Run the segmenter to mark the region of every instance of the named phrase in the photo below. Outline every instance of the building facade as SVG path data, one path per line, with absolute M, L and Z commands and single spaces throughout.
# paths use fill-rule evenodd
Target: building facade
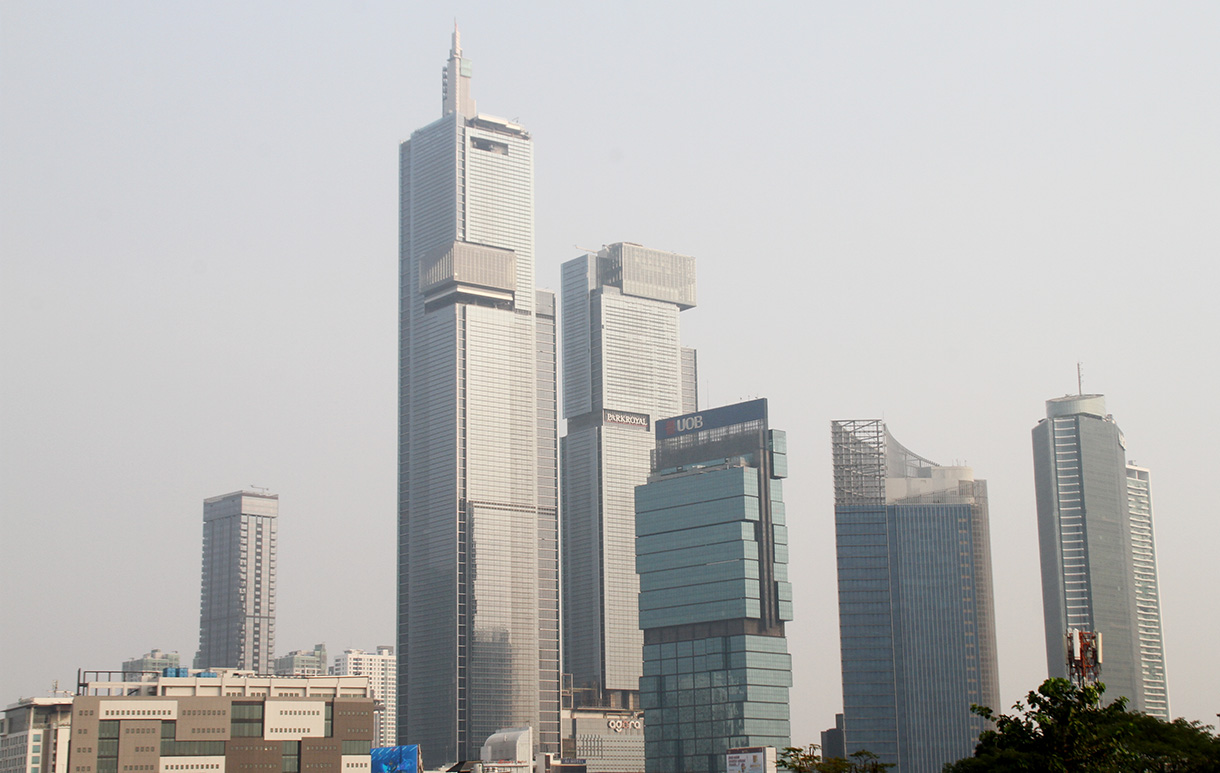
M 998 675 L 986 483 L 975 479 L 969 467 L 941 466 L 912 453 L 896 441 L 881 420 L 832 421 L 837 569 L 844 707 L 842 731 L 847 755 L 866 748 L 902 773 L 936 773 L 945 764 L 971 755 L 985 724 L 969 710 L 972 703 L 999 708 Z
M 1128 509 L 1132 543 L 1133 583 L 1136 600 L 1136 623 L 1140 662 L 1140 677 L 1143 684 L 1144 712 L 1167 721 L 1171 720 L 1166 681 L 1158 581 L 1153 528 L 1153 512 L 1150 482 L 1150 470 L 1128 462 L 1126 469 Z
M 0 723 L 0 773 L 68 773 L 72 697 L 24 698 L 4 709 L 3 719 Z
M 129 682 L 110 672 L 87 672 L 72 703 L 70 769 L 74 773 L 237 773 L 244 770 L 281 771 L 287 773 L 367 773 L 370 769 L 370 752 L 373 741 L 373 706 L 365 679 L 350 677 L 270 677 L 224 671 L 187 677 L 154 677 Z
M 757 400 L 657 421 L 649 481 L 636 489 L 637 567 L 640 575 L 639 620 L 644 633 L 644 675 L 640 681 L 640 700 L 644 713 L 646 770 L 650 773 L 724 772 L 730 748 L 790 745 L 788 690 L 791 685 L 791 664 L 783 627 L 792 617 L 782 479 L 787 476 L 786 434 L 768 427 L 766 400 Z
M 299 650 L 290 652 L 286 655 L 275 658 L 273 674 L 283 676 L 313 676 L 328 675 L 329 667 L 326 647 L 324 643 L 315 644 L 314 650 Z
M 638 622 L 639 581 L 635 569 L 635 487 L 648 481 L 653 424 L 657 419 L 697 410 L 695 353 L 680 346 L 679 313 L 696 305 L 694 258 L 620 242 L 562 265 L 562 291 L 564 370 L 564 412 L 568 429 L 560 447 L 563 472 L 563 575 L 565 672 L 572 674 L 575 705 L 631 709 L 637 707 L 643 641 Z
M 636 709 L 621 709 L 605 707 L 587 707 L 575 708 L 565 707 L 562 711 L 562 759 L 582 760 L 587 773 L 644 773 L 644 736 L 643 711 Z
M 1048 671 L 1051 677 L 1067 677 L 1065 636 L 1068 630 L 1096 631 L 1102 635 L 1101 681 L 1106 685 L 1106 698 L 1128 697 L 1128 708 L 1169 720 L 1169 713 L 1152 524 L 1152 512 L 1148 470 L 1127 465 L 1125 437 L 1106 409 L 1104 396 L 1080 394 L 1046 401 L 1047 416 L 1032 430 Z
M 143 672 L 160 672 L 166 668 L 180 668 L 180 655 L 176 652 L 166 653 L 156 648 L 141 657 L 125 661 L 122 668 L 124 673 L 133 678 L 138 678 L 137 675 Z
M 483 742 L 500 728 L 530 726 L 541 751 L 557 751 L 559 739 L 559 604 L 555 304 L 553 294 L 534 289 L 533 143 L 524 126 L 477 112 L 469 93 L 471 69 L 455 32 L 444 81 L 442 118 L 414 132 L 400 153 L 400 362 L 399 395 L 398 740 L 420 745 L 428 768 L 459 759 L 477 759 Z
M 393 646 L 378 646 L 375 654 L 359 649 L 349 649 L 336 657 L 330 673 L 341 676 L 366 676 L 369 681 L 370 695 L 376 702 L 374 718 L 375 722 L 375 747 L 395 746 L 397 707 L 397 661 Z
M 204 500 L 204 518 L 199 649 L 194 660 L 195 668 L 235 668 L 266 674 L 272 671 L 275 638 L 276 542 L 278 515 L 278 495 L 245 491 L 240 491 Z

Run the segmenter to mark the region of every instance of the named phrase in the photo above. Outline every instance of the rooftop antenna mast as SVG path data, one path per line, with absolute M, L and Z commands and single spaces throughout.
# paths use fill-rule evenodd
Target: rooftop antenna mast
M 1082 362 L 1078 361 L 1077 366 L 1078 395 L 1083 395 L 1082 380 Z

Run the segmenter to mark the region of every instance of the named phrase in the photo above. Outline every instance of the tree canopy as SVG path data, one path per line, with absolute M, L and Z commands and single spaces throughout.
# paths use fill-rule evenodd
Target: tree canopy
M 806 747 L 786 747 L 779 752 L 778 764 L 781 768 L 799 773 L 883 773 L 894 765 L 881 763 L 876 755 L 865 750 L 861 750 L 850 755 L 850 760 L 836 757 L 824 759 L 819 755 L 820 745 L 811 743 Z
M 1078 686 L 1065 679 L 1048 679 L 1035 691 L 1028 692 L 1025 703 L 1016 702 L 1013 714 L 996 714 L 990 707 L 972 706 L 972 711 L 994 723 L 994 729 L 981 734 L 974 756 L 944 765 L 946 773 L 1038 771 L 1096 773 L 1220 773 L 1220 739 L 1208 726 L 1180 719 L 1170 722 L 1126 709 L 1125 697 L 1102 707 L 1104 684 Z

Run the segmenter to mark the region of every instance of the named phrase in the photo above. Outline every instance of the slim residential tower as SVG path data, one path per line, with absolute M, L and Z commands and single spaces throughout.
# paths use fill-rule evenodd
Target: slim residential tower
M 695 267 L 693 258 L 619 242 L 563 264 L 562 307 L 564 351 L 564 413 L 569 431 L 562 441 L 565 670 L 572 674 L 575 706 L 636 708 L 643 639 L 638 623 L 639 578 L 635 570 L 635 487 L 648 481 L 653 424 L 657 419 L 697 410 L 695 352 L 680 346 L 678 313 L 695 305 Z
M 1106 409 L 1104 396 L 1079 394 L 1046 400 L 1047 416 L 1032 430 L 1048 671 L 1051 677 L 1067 677 L 1065 634 L 1069 629 L 1100 632 L 1102 639 L 1101 682 L 1105 684 L 1107 701 L 1122 696 L 1129 698 L 1128 708 L 1168 720 L 1169 714 L 1152 524 L 1152 509 L 1148 469 L 1127 464 L 1125 437 Z
M 400 344 L 399 395 L 398 740 L 421 745 L 427 767 L 462 759 L 478 759 L 481 745 L 498 729 L 531 726 L 542 751 L 559 751 L 559 635 L 555 335 L 554 296 L 534 287 L 533 159 L 531 135 L 519 124 L 477 112 L 470 91 L 471 61 L 463 57 L 456 29 L 443 83 L 442 116 L 402 143 L 400 170 Z
M 880 420 L 832 421 L 836 541 L 844 714 L 843 735 L 847 754 L 866 748 L 903 773 L 937 773 L 948 763 L 970 755 L 985 724 L 970 711 L 971 704 L 999 707 L 998 676 L 986 483 L 975 479 L 969 467 L 937 465 L 899 445 Z
M 274 659 L 276 571 L 276 538 L 278 515 L 278 495 L 240 491 L 205 500 L 199 649 L 194 661 L 195 668 L 233 668 L 251 670 L 259 674 L 271 674 Z

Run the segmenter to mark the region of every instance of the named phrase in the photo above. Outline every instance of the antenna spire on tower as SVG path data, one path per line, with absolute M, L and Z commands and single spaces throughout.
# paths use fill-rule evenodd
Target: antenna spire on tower
M 443 115 L 455 113 L 465 117 L 474 117 L 477 113 L 475 102 L 470 95 L 470 83 L 472 71 L 472 62 L 462 56 L 459 27 L 455 18 L 448 63 L 444 69 L 443 88 Z

